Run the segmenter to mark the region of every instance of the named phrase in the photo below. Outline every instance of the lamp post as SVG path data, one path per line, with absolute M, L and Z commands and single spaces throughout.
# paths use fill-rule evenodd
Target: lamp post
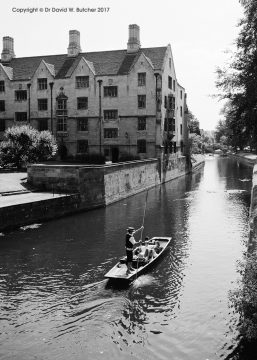
M 30 110 L 31 106 L 31 95 L 30 93 L 31 83 L 29 83 L 27 84 L 28 94 L 28 122 L 30 125 L 31 115 L 31 108 Z
M 99 152 L 101 156 L 102 152 L 102 117 L 101 119 L 102 114 L 101 114 L 102 112 L 102 108 L 101 110 L 102 105 L 101 100 L 101 92 L 102 80 L 98 80 L 99 88 Z
M 49 83 L 50 87 L 50 103 L 51 119 L 51 131 L 53 135 L 53 88 L 54 82 L 51 82 Z

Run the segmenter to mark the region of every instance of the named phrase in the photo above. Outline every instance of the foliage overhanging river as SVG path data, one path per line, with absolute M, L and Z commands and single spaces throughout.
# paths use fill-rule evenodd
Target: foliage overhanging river
M 173 242 L 160 262 L 148 273 L 139 277 L 131 286 L 113 286 L 103 276 L 124 252 L 124 238 L 127 225 L 139 227 L 142 222 L 145 199 L 145 192 L 101 209 L 27 227 L 0 236 L 0 292 L 1 296 L 0 329 L 0 360 L 32 360 L 136 359 L 208 360 L 233 358 L 232 354 L 240 341 L 237 327 L 238 318 L 229 299 L 229 291 L 235 288 L 240 277 L 237 271 L 237 261 L 241 259 L 246 249 L 252 170 L 230 158 L 206 157 L 205 167 L 197 173 L 184 177 L 149 190 L 145 221 L 145 236 L 172 236 Z

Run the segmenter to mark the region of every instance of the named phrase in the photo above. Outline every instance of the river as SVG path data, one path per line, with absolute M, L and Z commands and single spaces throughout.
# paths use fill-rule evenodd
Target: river
M 142 223 L 146 196 L 144 192 L 104 208 L 26 227 L 0 235 L 0 360 L 89 360 L 108 359 L 150 360 L 154 359 L 189 360 L 237 359 L 230 354 L 235 354 L 240 339 L 237 328 L 238 318 L 229 299 L 229 292 L 235 288 L 240 278 L 237 268 L 237 261 L 241 259 L 246 249 L 248 237 L 248 219 L 250 200 L 252 169 L 242 165 L 233 159 L 208 156 L 204 167 L 195 174 L 186 176 L 149 190 L 146 208 L 144 236 L 172 236 L 172 243 L 158 265 L 129 285 L 114 285 L 104 278 L 104 274 L 114 265 L 119 257 L 124 254 L 124 237 L 127 226 L 140 227 Z

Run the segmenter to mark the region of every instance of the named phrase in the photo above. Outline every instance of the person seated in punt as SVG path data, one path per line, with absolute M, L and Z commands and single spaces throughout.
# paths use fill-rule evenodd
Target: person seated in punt
M 162 248 L 160 245 L 160 242 L 158 241 L 156 241 L 154 249 L 155 253 L 158 254 L 161 252 Z
M 142 240 L 141 245 L 135 250 L 135 254 L 138 258 L 137 259 L 142 262 L 148 261 L 149 255 L 148 243 L 149 237 L 146 237 L 145 240 Z
M 156 241 L 153 247 L 152 245 L 148 251 L 149 252 L 148 255 L 148 261 L 152 259 L 153 258 L 154 258 L 161 252 L 162 248 L 160 245 L 161 244 L 157 241 Z

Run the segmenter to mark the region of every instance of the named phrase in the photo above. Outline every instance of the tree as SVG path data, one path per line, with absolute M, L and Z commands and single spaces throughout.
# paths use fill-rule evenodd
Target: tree
M 200 135 L 199 122 L 197 119 L 189 109 L 188 114 L 188 125 L 189 131 L 192 135 L 192 133 L 199 135 Z
M 190 153 L 193 154 L 200 154 L 202 151 L 202 141 L 201 136 L 194 133 L 189 135 L 189 145 Z
M 27 125 L 21 126 L 15 126 L 7 129 L 4 134 L 4 140 L 0 144 L 0 162 L 1 166 L 6 167 L 15 167 L 20 168 L 25 165 L 29 163 L 34 163 L 39 161 L 43 161 L 51 159 L 55 154 L 57 150 L 57 147 L 55 139 L 49 131 L 44 131 L 40 132 L 32 127 Z
M 257 148 L 257 40 L 257 4 L 256 0 L 240 0 L 244 10 L 244 16 L 239 25 L 241 29 L 236 42 L 237 49 L 233 60 L 227 69 L 218 69 L 218 78 L 217 85 L 223 92 L 219 97 L 224 98 L 230 99 L 230 107 L 226 114 L 226 125 L 231 131 L 231 142 L 233 146 L 242 148 L 248 145 Z

